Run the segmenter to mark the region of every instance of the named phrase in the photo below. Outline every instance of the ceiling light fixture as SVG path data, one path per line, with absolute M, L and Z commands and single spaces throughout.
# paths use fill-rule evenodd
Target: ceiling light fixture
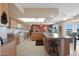
M 45 18 L 36 18 L 38 19 L 34 18 L 17 18 L 21 21 L 26 22 L 44 22 L 45 20 Z
M 53 18 L 55 16 L 51 15 L 50 17 Z
M 67 17 L 65 18 L 63 18 L 63 20 L 67 20 L 69 18 Z

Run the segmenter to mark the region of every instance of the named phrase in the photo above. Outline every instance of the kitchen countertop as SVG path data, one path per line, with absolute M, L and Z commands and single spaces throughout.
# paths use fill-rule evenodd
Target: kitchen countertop
M 3 46 L 13 41 L 6 41 L 8 42 L 3 42 L 3 45 L 0 45 L 1 46 Z
M 60 39 L 72 39 L 72 37 L 68 36 L 60 36 L 56 33 L 43 33 L 44 36 L 48 38 Z
M 69 40 L 72 39 L 71 37 L 67 36 L 58 36 L 58 34 L 56 33 L 43 33 L 44 37 L 44 45 L 45 49 L 47 52 L 48 54 L 50 49 L 49 48 L 49 43 L 47 43 L 53 41 L 51 40 L 56 40 L 58 44 L 59 48 L 58 46 L 59 52 L 59 56 L 66 56 L 70 54 L 70 45 Z

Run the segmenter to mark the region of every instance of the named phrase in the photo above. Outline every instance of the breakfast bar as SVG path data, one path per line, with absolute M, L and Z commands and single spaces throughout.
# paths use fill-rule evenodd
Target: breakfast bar
M 58 41 L 56 42 L 58 46 L 57 47 L 58 51 L 54 50 L 58 53 L 58 55 L 62 56 L 66 56 L 70 55 L 70 44 L 69 40 L 73 38 L 60 36 L 58 37 L 54 37 L 54 34 L 50 33 L 44 33 L 43 39 L 44 43 L 44 47 L 47 53 L 50 55 L 49 53 L 50 49 L 50 43 L 53 41 Z M 55 34 L 55 36 L 56 36 L 56 35 Z M 53 43 L 52 44 L 53 46 Z M 55 46 L 55 45 L 54 44 L 54 46 Z M 51 50 L 51 52 L 52 52 L 52 51 Z

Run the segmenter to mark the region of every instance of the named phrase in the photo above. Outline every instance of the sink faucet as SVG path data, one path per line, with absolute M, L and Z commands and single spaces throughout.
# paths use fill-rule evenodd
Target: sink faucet
M 2 37 L 0 37 L 1 45 L 3 45 L 3 42 Z

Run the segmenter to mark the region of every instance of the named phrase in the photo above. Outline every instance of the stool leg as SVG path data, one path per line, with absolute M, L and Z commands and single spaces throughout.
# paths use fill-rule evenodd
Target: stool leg
M 54 56 L 55 52 L 54 53 L 54 48 L 50 48 L 49 53 L 51 56 Z
M 57 49 L 57 56 L 59 56 L 58 46 Z
M 55 56 L 59 56 L 58 48 L 56 46 L 54 49 L 54 54 Z

